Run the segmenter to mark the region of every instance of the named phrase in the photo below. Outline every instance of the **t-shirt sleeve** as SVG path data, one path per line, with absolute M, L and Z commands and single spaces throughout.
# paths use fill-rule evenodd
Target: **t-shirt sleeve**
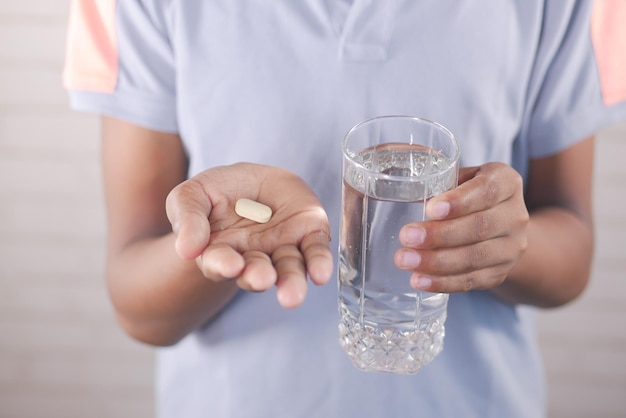
M 626 100 L 626 0 L 605 0 L 595 2 L 592 16 L 591 31 L 592 40 L 598 67 L 602 95 L 605 105 L 609 106 Z
M 531 89 L 526 131 L 528 136 L 530 158 L 537 158 L 554 154 L 595 133 L 601 128 L 626 118 L 626 92 L 624 82 L 624 66 L 626 62 L 623 23 L 626 19 L 626 8 L 622 0 L 597 0 L 593 2 L 588 1 L 570 2 L 547 2 L 542 38 L 535 66 L 535 92 Z M 569 4 L 569 10 L 564 14 L 565 4 Z M 616 75 L 621 70 L 621 76 Z
M 167 132 L 177 132 L 175 68 L 174 55 L 168 32 L 168 17 L 163 2 L 144 0 L 133 1 L 97 0 L 72 0 L 68 24 L 65 63 L 63 74 L 64 87 L 69 91 L 70 104 L 73 109 L 119 118 L 146 128 Z

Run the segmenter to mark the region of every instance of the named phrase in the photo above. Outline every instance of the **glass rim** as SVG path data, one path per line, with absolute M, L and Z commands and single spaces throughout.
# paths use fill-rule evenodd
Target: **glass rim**
M 449 157 L 451 163 L 445 169 L 437 173 L 431 173 L 424 176 L 409 177 L 380 173 L 376 173 L 376 177 L 383 179 L 384 178 L 392 180 L 396 179 L 400 179 L 412 181 L 420 181 L 432 177 L 439 176 L 458 166 L 460 159 L 460 145 L 454 134 L 447 128 L 441 124 L 432 120 L 423 117 L 404 115 L 383 115 L 364 120 L 353 126 L 345 135 L 342 141 L 342 151 L 344 158 L 348 158 L 355 167 L 360 171 L 364 171 L 369 172 L 370 170 L 362 164 L 358 162 L 353 158 L 357 153 L 353 151 L 349 153 L 347 145 L 350 137 L 355 131 L 364 126 L 383 120 L 400 119 L 411 120 L 429 125 L 444 133 L 450 139 L 454 149 L 453 155 Z

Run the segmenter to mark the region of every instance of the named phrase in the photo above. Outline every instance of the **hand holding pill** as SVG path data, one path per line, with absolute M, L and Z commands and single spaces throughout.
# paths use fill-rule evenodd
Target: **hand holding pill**
M 167 214 L 176 235 L 176 251 L 183 259 L 194 260 L 207 279 L 217 281 L 234 280 L 241 289 L 255 292 L 264 291 L 276 286 L 279 304 L 289 308 L 301 305 L 306 293 L 308 275 L 313 283 L 320 285 L 328 282 L 333 270 L 332 254 L 329 248 L 330 228 L 326 214 L 314 193 L 302 179 L 284 169 L 254 164 L 241 163 L 233 165 L 213 168 L 200 173 L 176 187 L 167 198 Z

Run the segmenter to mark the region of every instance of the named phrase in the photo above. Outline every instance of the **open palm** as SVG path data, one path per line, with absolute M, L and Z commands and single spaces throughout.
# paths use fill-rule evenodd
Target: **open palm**
M 304 181 L 294 174 L 280 168 L 246 163 L 207 169 L 177 186 L 167 197 L 167 213 L 176 235 L 176 250 L 183 259 L 195 259 L 199 267 L 208 279 L 219 281 L 233 278 L 242 289 L 253 291 L 264 291 L 274 285 L 278 288 L 279 303 L 287 307 L 296 307 L 303 301 L 306 291 L 306 279 L 307 273 L 315 284 L 326 284 L 332 273 L 332 257 L 329 247 L 329 226 L 326 214 L 316 196 Z M 269 222 L 262 224 L 241 217 L 234 212 L 235 202 L 241 198 L 248 198 L 262 203 L 272 208 L 273 214 Z

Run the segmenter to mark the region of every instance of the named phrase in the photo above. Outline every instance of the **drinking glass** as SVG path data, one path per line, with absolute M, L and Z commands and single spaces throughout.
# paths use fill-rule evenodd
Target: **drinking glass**
M 343 177 L 338 278 L 340 320 L 339 324 L 340 344 L 356 367 L 361 370 L 405 374 L 416 373 L 442 351 L 443 345 L 448 295 L 415 290 L 410 285 L 411 272 L 398 269 L 394 263 L 394 253 L 401 247 L 397 236 L 402 226 L 409 223 L 427 220 L 424 207 L 428 199 L 457 186 L 460 153 L 459 146 L 453 134 L 441 124 L 418 117 L 402 116 L 384 116 L 362 122 L 348 132 L 343 142 Z

